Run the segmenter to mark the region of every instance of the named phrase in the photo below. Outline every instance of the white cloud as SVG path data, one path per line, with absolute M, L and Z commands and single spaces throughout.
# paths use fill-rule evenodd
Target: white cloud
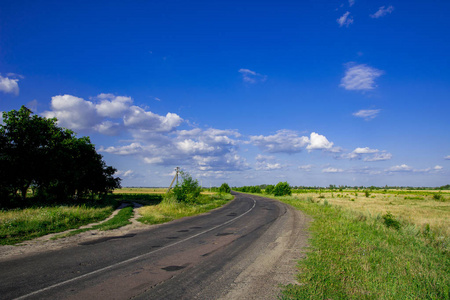
M 371 120 L 378 116 L 378 115 L 381 110 L 379 109 L 374 109 L 372 110 L 360 110 L 357 112 L 353 113 L 353 116 L 361 118 L 363 118 L 367 121 Z
M 340 27 L 346 26 L 347 27 L 351 24 L 353 23 L 353 17 L 349 16 L 350 14 L 351 13 L 347 11 L 347 12 L 343 14 L 340 18 L 337 19 L 337 23 L 338 23 Z
M 118 170 L 114 175 L 114 176 L 123 177 L 134 177 L 134 175 L 135 175 L 133 170 L 129 170 L 125 171 Z
M 329 150 L 333 149 L 333 144 L 335 143 L 328 141 L 328 140 L 325 136 L 312 132 L 310 136 L 309 145 L 305 148 L 308 150 Z
M 376 89 L 375 80 L 385 72 L 371 67 L 364 64 L 354 65 L 351 63 L 347 65 L 346 75 L 342 78 L 340 86 L 345 88 L 347 90 L 363 90 L 361 91 Z
M 279 163 L 275 162 L 275 157 L 273 156 L 265 156 L 258 154 L 256 158 L 257 163 L 256 164 L 256 170 L 272 170 L 281 169 L 285 167 Z
M 381 6 L 378 10 L 378 11 L 373 14 L 370 15 L 371 18 L 379 18 L 384 16 L 393 12 L 394 8 L 393 6 L 388 6 L 386 9 L 385 6 Z
M 398 165 L 390 167 L 391 168 L 386 169 L 386 171 L 391 172 L 412 172 L 413 170 L 413 168 L 405 164 L 401 164 L 403 165 Z
M 323 173 L 341 173 L 345 171 L 342 169 L 329 167 L 327 168 L 322 170 Z
M 218 170 L 225 171 L 236 171 L 250 169 L 249 165 L 244 158 L 238 155 L 237 152 L 239 141 L 234 138 L 241 135 L 235 130 L 220 130 L 212 128 L 205 130 L 196 128 L 191 130 L 186 130 L 176 131 L 169 134 L 164 132 L 153 134 L 152 137 L 135 135 L 136 142 L 126 146 L 102 148 L 99 151 L 120 155 L 132 155 L 138 157 L 145 163 L 169 166 L 175 165 L 188 166 L 200 171 Z
M 133 101 L 130 97 L 120 96 L 116 96 L 112 94 L 101 94 L 94 98 L 98 103 L 70 95 L 60 95 L 52 97 L 51 106 L 51 111 L 44 112 L 43 116 L 48 118 L 57 117 L 59 125 L 74 130 L 93 130 L 106 135 L 117 135 L 123 130 L 127 130 L 137 136 L 151 136 L 158 133 L 162 133 L 171 132 L 182 123 L 182 119 L 176 114 L 167 112 L 166 116 L 161 116 L 152 112 L 139 107 L 131 105 Z
M 298 166 L 298 169 L 306 171 L 306 172 L 310 172 L 311 170 L 314 166 L 315 165 L 309 164 L 308 165 L 304 165 Z
M 439 171 L 443 169 L 443 167 L 439 165 L 436 165 L 433 169 L 437 171 Z
M 242 74 L 243 81 L 248 83 L 252 83 L 263 82 L 267 79 L 267 76 L 265 75 L 260 74 L 254 71 L 248 69 L 244 69 L 240 68 L 238 72 Z
M 384 153 L 378 153 L 368 157 L 364 158 L 364 161 L 368 162 L 381 161 L 390 160 L 392 158 L 392 154 L 387 152 L 382 152 Z
M 277 131 L 276 135 L 262 136 L 264 135 L 250 137 L 250 143 L 262 149 L 263 151 L 271 153 L 296 153 L 301 152 L 305 147 L 308 151 L 317 150 L 323 150 L 331 152 L 339 152 L 342 150 L 337 147 L 333 147 L 334 143 L 329 141 L 325 136 L 312 132 L 309 137 L 305 136 L 299 136 L 297 132 L 290 130 L 284 129 Z
M 356 0 L 349 0 L 348 3 L 349 1 L 349 6 L 352 7 L 354 5 L 355 1 Z
M 443 158 L 446 160 L 450 160 L 450 155 L 448 155 Z
M 43 113 L 43 117 L 50 118 L 56 117 L 60 126 L 75 130 L 80 130 L 91 129 L 101 121 L 101 119 L 97 114 L 94 103 L 68 94 L 64 95 L 60 95 L 52 97 L 51 104 L 52 111 L 47 111 Z
M 250 142 L 255 145 L 259 147 L 265 151 L 271 153 L 282 153 L 280 152 L 289 153 L 296 153 L 301 151 L 309 142 L 309 138 L 305 136 L 298 136 L 297 132 L 290 130 L 283 129 L 278 131 L 275 135 L 263 136 L 264 135 L 254 136 L 250 136 Z
M 0 91 L 6 93 L 10 93 L 16 95 L 20 94 L 19 93 L 19 88 L 18 83 L 19 79 L 15 78 L 4 77 L 0 75 Z
M 370 154 L 379 152 L 379 150 L 377 149 L 372 149 L 368 147 L 364 147 L 364 148 L 359 147 L 354 150 L 353 149 L 353 153 L 360 154 Z
M 112 95 L 114 94 L 101 94 L 96 97 L 100 100 L 100 103 L 95 106 L 98 114 L 103 117 L 118 118 L 123 117 L 124 113 L 128 111 L 129 108 L 132 101 L 131 97 L 117 96 Z

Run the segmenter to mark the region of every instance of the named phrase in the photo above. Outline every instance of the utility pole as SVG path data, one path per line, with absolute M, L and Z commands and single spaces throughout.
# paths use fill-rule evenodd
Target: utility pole
M 169 192 L 175 180 L 176 180 L 176 184 L 178 185 L 178 175 L 180 171 L 180 168 L 178 167 L 176 167 L 175 170 L 176 173 L 167 191 L 167 193 Z

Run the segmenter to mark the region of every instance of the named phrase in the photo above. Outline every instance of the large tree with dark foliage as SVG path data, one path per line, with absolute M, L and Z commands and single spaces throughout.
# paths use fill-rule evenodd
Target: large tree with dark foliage
M 44 197 L 51 200 L 65 200 L 69 198 L 83 198 L 88 195 L 103 194 L 120 187 L 120 178 L 114 178 L 115 169 L 106 165 L 103 161 L 101 155 L 97 153 L 94 146 L 87 137 L 76 138 L 74 131 L 58 127 L 55 119 L 47 119 L 34 114 L 23 105 L 21 109 L 3 113 L 3 122 L 0 126 L 0 199 L 11 201 L 17 200 L 19 194 L 24 201 L 30 186 L 38 197 Z

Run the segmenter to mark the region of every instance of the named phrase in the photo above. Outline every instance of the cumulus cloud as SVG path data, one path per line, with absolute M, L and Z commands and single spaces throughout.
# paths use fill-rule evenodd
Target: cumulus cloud
M 101 122 L 101 117 L 97 115 L 96 109 L 94 104 L 81 98 L 66 94 L 52 97 L 51 104 L 51 111 L 47 111 L 43 113 L 43 117 L 50 118 L 56 117 L 60 126 L 75 130 L 81 130 L 90 129 Z
M 333 147 L 334 143 L 329 141 L 325 136 L 312 132 L 309 137 L 305 136 L 299 136 L 297 132 L 290 130 L 284 129 L 276 132 L 275 135 L 264 136 L 262 135 L 250 137 L 250 143 L 262 149 L 263 151 L 271 153 L 297 153 L 305 149 L 309 151 L 316 150 L 323 150 L 331 152 L 341 152 L 340 148 Z
M 374 109 L 372 110 L 360 110 L 357 112 L 353 113 L 353 116 L 357 117 L 362 118 L 367 121 L 371 120 L 378 116 L 378 115 L 381 110 L 379 109 Z
M 412 172 L 413 170 L 413 168 L 405 164 L 401 164 L 403 165 L 398 165 L 390 167 L 391 168 L 386 169 L 386 171 L 391 172 Z
M 343 14 L 340 18 L 337 19 L 337 23 L 338 23 L 340 27 L 347 26 L 345 27 L 349 27 L 349 25 L 353 23 L 353 17 L 350 16 L 350 12 L 347 11 L 347 12 Z
M 345 171 L 342 169 L 330 167 L 326 168 L 321 171 L 324 173 L 341 173 Z
M 385 8 L 385 6 L 381 6 L 378 10 L 378 11 L 373 14 L 370 15 L 371 18 L 379 18 L 387 15 L 388 14 L 392 13 L 394 9 L 394 8 L 392 5 Z
M 239 142 L 237 139 L 240 135 L 236 130 L 220 130 L 212 128 L 204 130 L 196 128 L 191 130 L 183 130 L 173 132 L 169 135 L 165 133 L 158 133 L 146 138 L 137 138 L 138 141 L 124 146 L 101 148 L 100 151 L 120 155 L 131 155 L 140 158 L 144 163 L 151 164 L 168 166 L 173 165 L 183 165 L 193 167 L 200 171 L 209 171 L 213 170 L 230 171 L 245 170 L 251 168 L 244 158 L 238 155 L 238 150 Z
M 254 71 L 248 69 L 244 69 L 240 68 L 238 72 L 242 74 L 243 81 L 247 83 L 251 83 L 264 82 L 267 78 L 267 76 L 265 75 L 260 74 Z
M 384 72 L 380 70 L 371 67 L 364 64 L 355 65 L 351 63 L 347 65 L 347 69 L 345 75 L 341 80 L 340 86 L 348 90 L 357 90 L 364 91 L 371 90 L 376 88 L 375 79 L 381 76 Z
M 263 136 L 264 135 L 254 136 L 250 136 L 250 142 L 254 145 L 258 146 L 264 151 L 271 153 L 296 153 L 301 151 L 309 142 L 309 138 L 305 136 L 299 136 L 297 132 L 290 130 L 285 129 L 277 131 L 275 135 Z
M 133 101 L 130 97 L 122 96 L 116 96 L 112 94 L 101 94 L 88 101 L 72 95 L 67 95 L 52 96 L 51 105 L 51 110 L 43 113 L 43 116 L 48 118 L 57 117 L 60 126 L 75 130 L 92 130 L 107 135 L 117 135 L 123 130 L 127 130 L 135 135 L 151 135 L 157 133 L 162 133 L 171 132 L 182 123 L 182 119 L 177 114 L 171 113 L 167 113 L 165 117 L 146 110 L 140 107 L 132 105 Z
M 19 79 L 15 78 L 4 77 L 0 75 L 0 91 L 4 93 L 10 93 L 16 95 L 20 94 L 19 93 L 19 88 L 18 83 Z M 15 74 L 9 74 L 12 75 L 17 75 Z M 13 77 L 15 76 L 11 76 L 9 77 Z
M 309 164 L 308 165 L 304 165 L 298 166 L 298 169 L 306 171 L 306 172 L 310 172 L 311 170 L 314 166 L 315 165 Z
M 101 94 L 96 97 L 100 100 L 100 103 L 95 106 L 98 114 L 104 117 L 119 118 L 123 116 L 129 109 L 130 105 L 133 101 L 132 101 L 131 97 L 117 96 L 112 95 L 114 94 Z
M 372 149 L 368 147 L 358 147 L 349 153 L 345 153 L 340 156 L 343 158 L 345 158 L 354 160 L 358 160 L 364 158 L 363 160 L 367 162 L 371 162 L 388 160 L 392 158 L 392 154 L 385 151 L 381 151 L 377 149 Z
M 450 155 L 448 155 L 443 158 L 446 160 L 450 160 Z
M 384 153 L 378 153 L 373 155 L 373 156 L 366 157 L 365 156 L 364 161 L 369 162 L 382 161 L 389 160 L 392 158 L 392 154 L 387 152 L 382 152 Z
M 127 171 L 118 170 L 114 175 L 114 176 L 123 177 L 134 177 L 134 175 L 135 175 L 133 170 L 125 170 Z
M 275 157 L 273 156 L 264 156 L 259 154 L 256 158 L 256 170 L 272 170 L 281 169 L 285 167 L 279 163 L 275 162 Z
M 333 149 L 333 144 L 335 143 L 328 141 L 328 140 L 325 136 L 312 132 L 310 136 L 309 145 L 305 148 L 308 150 L 329 150 Z

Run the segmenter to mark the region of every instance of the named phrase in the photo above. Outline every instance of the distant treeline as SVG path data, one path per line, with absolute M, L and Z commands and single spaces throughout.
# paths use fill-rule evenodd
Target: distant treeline
M 120 179 L 113 176 L 117 170 L 105 164 L 88 137 L 77 138 L 73 131 L 58 127 L 56 118 L 48 119 L 35 115 L 23 105 L 19 111 L 14 110 L 3 113 L 3 122 L 0 126 L 0 207 L 22 206 L 31 190 L 31 196 L 36 199 L 45 199 L 49 201 L 64 201 L 68 199 L 77 200 L 91 198 L 96 195 L 105 194 L 120 186 Z
M 450 190 L 450 184 L 438 187 L 415 187 L 407 186 L 409 187 L 401 186 L 384 186 L 380 187 L 374 186 L 349 186 L 345 185 L 341 186 L 334 185 L 330 185 L 326 187 L 318 186 L 291 186 L 291 190 Z M 251 192 L 250 189 L 257 190 L 257 189 L 264 190 L 269 186 L 273 186 L 269 184 L 261 184 L 262 185 L 236 187 L 233 187 L 233 190 L 245 192 Z

